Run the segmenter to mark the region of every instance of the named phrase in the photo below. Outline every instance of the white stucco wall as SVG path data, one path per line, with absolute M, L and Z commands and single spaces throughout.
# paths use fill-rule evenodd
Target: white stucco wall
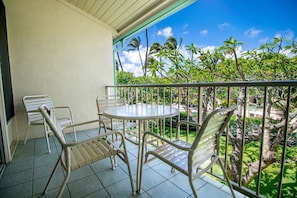
M 78 122 L 97 118 L 96 97 L 104 94 L 104 86 L 113 84 L 114 80 L 112 49 L 112 35 L 110 30 L 73 9 L 68 7 L 56 0 L 3 0 L 6 9 L 8 40 L 14 98 L 17 122 L 19 139 L 23 140 L 26 130 L 27 124 L 22 99 L 24 95 L 47 94 L 51 96 L 56 106 L 65 105 L 71 106 L 74 116 L 75 121 Z M 29 139 L 35 137 L 44 136 L 42 127 L 32 127 Z

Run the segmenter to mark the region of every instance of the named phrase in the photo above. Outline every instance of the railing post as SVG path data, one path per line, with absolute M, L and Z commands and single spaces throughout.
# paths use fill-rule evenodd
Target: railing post
M 284 130 L 284 138 L 283 143 L 284 141 L 282 152 L 281 168 L 280 179 L 278 187 L 278 197 L 281 198 L 282 184 L 284 172 L 285 160 L 286 156 L 287 136 L 287 132 L 289 121 L 290 103 L 291 92 L 291 88 L 292 87 L 288 86 L 288 93 L 286 107 L 285 123 Z
M 203 99 L 203 94 L 202 87 L 199 87 L 198 90 L 199 94 L 198 95 L 199 99 L 198 97 L 199 104 L 198 111 L 198 124 L 201 124 L 202 122 L 203 117 L 202 114 L 203 105 L 203 101 L 202 97 Z
M 138 93 L 139 95 L 138 91 L 138 87 L 135 87 L 135 100 L 136 104 L 137 104 L 139 100 L 138 99 Z

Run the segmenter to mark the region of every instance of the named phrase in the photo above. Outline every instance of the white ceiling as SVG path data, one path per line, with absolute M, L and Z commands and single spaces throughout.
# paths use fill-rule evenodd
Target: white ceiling
M 71 5 L 84 13 L 101 22 L 107 26 L 112 30 L 113 34 L 113 38 L 114 42 L 118 41 L 148 26 L 153 24 L 174 13 L 188 5 L 194 2 L 196 0 L 60 0 L 67 4 L 71 4 Z

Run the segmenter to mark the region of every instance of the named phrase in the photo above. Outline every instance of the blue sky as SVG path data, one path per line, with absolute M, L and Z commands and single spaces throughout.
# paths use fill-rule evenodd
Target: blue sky
M 261 45 L 267 42 L 271 42 L 274 36 L 282 35 L 289 40 L 289 43 L 296 41 L 297 29 L 297 0 L 248 0 L 244 1 L 240 0 L 197 0 L 196 2 L 158 23 L 148 28 L 149 40 L 149 46 L 154 42 L 158 42 L 162 45 L 170 35 L 174 37 L 178 40 L 182 38 L 182 45 L 189 45 L 192 43 L 201 48 L 209 49 L 223 45 L 223 42 L 231 36 L 244 43 L 241 50 L 256 49 Z M 121 58 L 125 71 L 133 71 L 137 77 L 141 74 L 141 69 L 139 63 L 139 55 L 135 52 L 131 52 L 122 51 Z M 143 60 L 144 59 L 145 43 L 144 31 L 133 36 L 141 36 Z M 131 39 L 127 38 L 126 46 Z

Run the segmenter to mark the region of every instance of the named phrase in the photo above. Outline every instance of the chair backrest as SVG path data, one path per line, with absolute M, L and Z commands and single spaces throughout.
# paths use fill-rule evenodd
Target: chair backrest
M 103 96 L 98 96 L 96 100 L 99 116 L 100 118 L 100 115 L 106 108 L 119 105 L 124 105 L 125 103 L 124 98 L 118 98 L 114 96 L 107 96 L 101 97 Z
M 50 108 L 45 104 L 43 104 L 38 108 L 41 113 L 42 116 L 48 126 L 54 134 L 55 136 L 58 140 L 61 145 L 63 145 L 67 143 L 63 133 L 61 127 L 57 121 L 55 116 L 51 108 Z
M 192 150 L 189 154 L 189 158 L 191 158 L 192 160 L 192 165 L 194 166 L 199 163 L 205 159 L 208 159 L 219 154 L 220 142 L 220 137 L 222 133 L 226 127 L 233 113 L 236 108 L 236 106 L 229 107 L 231 108 L 218 109 L 209 114 L 203 122 L 199 131 L 192 145 Z M 189 160 L 190 163 L 190 159 Z
M 47 108 L 53 109 L 54 107 L 52 100 L 48 95 L 34 95 L 30 96 L 24 96 L 23 98 L 23 102 L 27 115 L 28 121 L 29 123 L 33 123 L 38 121 L 42 121 L 43 119 L 42 115 L 38 112 L 38 109 L 40 105 L 45 104 L 49 107 Z M 31 112 L 34 111 L 36 112 Z

